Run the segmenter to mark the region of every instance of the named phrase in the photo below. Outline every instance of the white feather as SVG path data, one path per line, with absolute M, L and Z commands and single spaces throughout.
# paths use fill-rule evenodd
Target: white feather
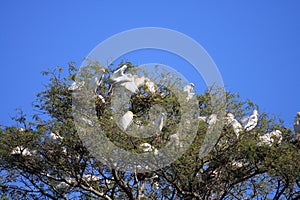
M 183 90 L 185 90 L 183 91 L 187 93 L 186 101 L 187 100 L 188 101 L 192 99 L 195 94 L 193 91 L 192 93 L 192 91 L 195 86 L 193 83 L 189 83 L 191 84 L 185 86 Z
M 246 125 L 244 126 L 244 130 L 248 132 L 249 131 L 253 130 L 257 125 L 258 121 L 258 114 L 257 110 L 253 110 L 253 111 L 252 115 L 248 117 Z
M 130 125 L 132 123 L 133 117 L 133 113 L 130 111 L 128 111 L 121 117 L 120 124 L 121 127 L 125 132 L 126 130 Z
M 228 113 L 226 119 L 227 117 L 227 124 L 232 126 L 233 129 L 235 134 L 236 134 L 237 138 L 238 138 L 240 133 L 243 129 L 242 125 L 235 119 L 233 114 L 232 113 Z

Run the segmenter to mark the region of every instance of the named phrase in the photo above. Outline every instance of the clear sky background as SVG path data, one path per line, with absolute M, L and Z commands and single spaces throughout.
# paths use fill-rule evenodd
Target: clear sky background
M 260 110 L 271 114 L 275 114 L 284 119 L 287 126 L 291 128 L 295 113 L 300 110 L 300 81 L 300 1 L 295 0 L 285 1 L 261 1 L 257 0 L 249 1 L 230 0 L 226 1 L 201 1 L 197 0 L 183 1 L 137 1 L 133 0 L 125 1 L 115 1 L 88 0 L 84 1 L 64 0 L 41 1 L 35 0 L 18 1 L 14 0 L 1 0 L 0 5 L 0 64 L 1 68 L 0 79 L 0 124 L 11 124 L 10 116 L 14 115 L 15 109 L 21 107 L 28 113 L 32 113 L 31 102 L 35 99 L 35 95 L 43 89 L 42 85 L 47 80 L 39 73 L 44 69 L 57 66 L 67 67 L 68 62 L 75 61 L 79 67 L 83 58 L 97 45 L 102 41 L 113 35 L 128 29 L 151 26 L 169 28 L 183 33 L 193 38 L 205 48 L 217 65 L 223 78 L 227 90 L 240 93 L 243 99 L 250 99 L 260 105 Z M 150 62 L 175 63 L 171 58 L 164 60 L 165 56 L 144 52 L 133 56 L 127 56 L 139 64 Z M 197 82 L 191 67 L 188 77 L 199 86 L 202 82 Z

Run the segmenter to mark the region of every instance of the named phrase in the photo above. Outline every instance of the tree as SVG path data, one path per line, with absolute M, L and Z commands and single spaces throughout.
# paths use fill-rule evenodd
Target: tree
M 111 81 L 114 71 L 112 66 L 104 70 L 98 63 L 94 63 L 81 70 L 82 77 L 88 77 L 93 80 L 93 74 L 99 74 L 102 69 L 102 76 L 97 76 L 93 84 L 81 84 L 80 78 L 76 77 L 77 68 L 70 64 L 67 76 L 61 67 L 56 68 L 42 73 L 50 77 L 44 91 L 39 93 L 33 105 L 36 112 L 32 119 L 28 119 L 27 115 L 20 110 L 17 116 L 13 118 L 16 122 L 16 126 L 3 126 L 0 130 L 0 152 L 1 156 L 0 165 L 0 193 L 4 199 L 160 199 L 300 199 L 300 154 L 299 150 L 300 142 L 294 138 L 292 131 L 283 126 L 283 121 L 274 117 L 269 117 L 267 113 L 259 113 L 258 122 L 254 129 L 247 131 L 243 128 L 237 132 L 232 121 L 225 117 L 225 123 L 217 142 L 209 153 L 204 156 L 199 155 L 199 151 L 209 128 L 214 123 L 208 119 L 214 109 L 211 103 L 213 96 L 212 90 L 208 89 L 204 94 L 195 94 L 199 113 L 196 122 L 196 136 L 180 156 L 164 167 L 151 171 L 143 170 L 122 171 L 118 167 L 112 168 L 108 160 L 99 160 L 78 134 L 89 128 L 86 124 L 98 122 L 106 135 L 116 145 L 130 152 L 141 153 L 147 151 L 154 154 L 168 144 L 173 143 L 174 151 L 179 151 L 188 137 L 186 123 L 180 135 L 175 135 L 173 130 L 178 129 L 179 120 L 192 116 L 185 116 L 178 101 L 186 95 L 180 79 L 173 87 L 184 92 L 176 94 L 168 87 L 164 87 L 166 79 L 162 79 L 155 91 L 150 89 L 151 85 L 147 78 L 143 80 L 138 92 L 131 96 L 127 107 L 133 112 L 132 121 L 138 128 L 142 125 L 159 125 L 159 122 L 153 123 L 151 107 L 161 104 L 166 115 L 162 116 L 164 126 L 152 137 L 139 138 L 134 136 L 124 134 L 114 120 L 112 102 L 122 98 L 118 94 L 115 82 Z M 79 87 L 92 87 L 93 99 L 92 111 L 81 118 L 85 123 L 84 127 L 77 125 L 83 122 L 74 120 L 75 112 L 72 108 L 72 95 Z M 259 108 L 250 101 L 241 101 L 238 94 L 226 93 L 226 113 L 232 113 L 236 121 L 240 122 L 254 110 Z M 128 70 L 135 70 L 135 66 L 127 61 Z M 283 134 L 266 134 L 276 130 Z M 85 98 L 78 94 L 75 100 Z M 70 88 L 71 82 L 78 83 Z M 217 120 L 223 117 L 218 115 Z

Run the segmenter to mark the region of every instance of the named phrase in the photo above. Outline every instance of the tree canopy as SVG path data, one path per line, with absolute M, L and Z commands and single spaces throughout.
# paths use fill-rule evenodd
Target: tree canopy
M 167 83 L 171 75 L 166 73 L 155 85 L 149 79 L 134 75 L 135 80 L 142 78 L 137 91 L 130 95 L 128 104 L 122 104 L 124 112 L 130 109 L 129 118 L 122 118 L 124 113 L 119 116 L 115 113 L 116 103 L 126 95 L 122 90 L 135 89 L 127 80 L 117 85 L 116 70 L 121 69 L 125 63 L 128 68 L 122 73 L 129 75 L 129 69 L 133 72 L 137 66 L 127 62 L 115 67 L 105 68 L 96 63 L 89 65 L 87 75 L 93 82 L 87 83 L 77 77 L 78 69 L 71 63 L 66 73 L 60 66 L 42 73 L 49 77 L 49 81 L 33 103 L 35 114 L 29 118 L 21 109 L 13 119 L 17 122 L 15 126 L 2 126 L 0 130 L 0 193 L 3 199 L 145 199 L 300 199 L 300 143 L 291 129 L 284 126 L 283 121 L 266 113 L 260 112 L 259 107 L 249 100 L 241 100 L 238 94 L 226 92 L 225 112 L 214 116 L 215 109 L 211 103 L 215 95 L 210 87 L 202 94 L 192 92 L 192 87 L 185 87 L 187 84 L 176 78 L 175 85 Z M 117 147 L 136 154 L 148 153 L 152 155 L 158 155 L 161 148 L 170 147 L 167 151 L 171 155 L 181 152 L 180 156 L 172 158 L 169 164 L 149 170 L 139 170 L 137 166 L 126 171 L 119 168 L 114 162 L 109 163 L 109 154 L 100 160 L 97 151 L 106 145 L 98 143 L 97 132 L 86 133 L 89 126 L 94 127 L 96 122 L 107 137 Z M 216 142 L 209 152 L 202 157 L 199 153 L 209 129 L 221 118 L 224 122 Z M 87 104 L 91 109 L 82 116 L 78 122 L 75 118 L 74 100 L 83 102 L 86 94 L 74 96 L 75 92 L 82 87 L 86 87 L 91 93 L 93 105 Z M 134 125 L 136 134 L 142 132 L 137 128 L 151 127 L 142 133 L 147 136 L 128 135 L 119 127 L 127 123 L 125 119 Z M 179 103 L 182 99 L 187 102 L 194 97 L 196 104 L 183 105 Z M 251 116 L 257 117 L 257 122 L 250 128 L 245 127 L 247 123 L 255 121 Z M 126 161 L 132 162 L 132 157 L 125 157 L 119 164 Z M 181 119 L 186 119 L 182 126 L 178 124 Z M 150 108 L 160 105 L 163 110 Z M 122 124 L 117 124 L 115 118 L 121 119 Z M 196 130 L 194 136 L 190 137 L 191 130 Z M 174 130 L 181 129 L 181 133 L 175 134 Z M 192 111 L 190 115 L 184 114 L 186 110 Z M 81 75 L 86 71 L 81 69 Z M 165 114 L 156 113 L 157 110 Z M 84 140 L 85 136 L 90 140 Z M 147 135 L 150 131 L 152 136 Z M 254 110 L 258 111 L 256 116 Z

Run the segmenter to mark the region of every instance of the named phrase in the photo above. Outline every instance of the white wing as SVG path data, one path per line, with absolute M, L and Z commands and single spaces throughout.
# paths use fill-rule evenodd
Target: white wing
M 125 131 L 129 126 L 132 122 L 133 118 L 133 113 L 131 111 L 127 111 L 121 118 L 120 123 L 121 128 Z
M 195 94 L 196 93 L 192 92 L 193 88 L 193 84 L 191 82 L 190 84 L 185 86 L 184 88 L 184 92 L 188 93 L 187 94 L 186 100 L 188 101 L 193 98 L 193 97 Z
M 83 180 L 88 181 L 97 181 L 101 180 L 100 177 L 94 175 L 88 174 L 87 175 L 83 175 L 82 178 Z
M 31 156 L 32 154 L 28 149 L 23 147 L 24 146 L 18 146 L 16 147 L 12 150 L 10 154 L 12 155 L 16 155 L 19 154 L 23 156 Z
M 125 87 L 125 88 L 133 93 L 136 93 L 138 90 L 138 88 L 135 83 L 136 82 L 130 81 L 126 82 L 125 82 L 120 85 L 124 87 Z
M 51 140 L 55 140 L 53 141 L 57 140 L 61 140 L 64 138 L 59 135 L 59 134 L 51 132 L 49 136 Z
M 217 115 L 215 114 L 211 114 L 207 119 L 207 124 L 211 125 L 216 123 L 217 119 Z
M 146 81 L 146 83 L 145 84 L 150 92 L 151 93 L 155 93 L 156 91 L 154 82 L 150 81 Z
M 123 65 L 122 67 L 115 71 L 113 73 L 111 76 L 111 80 L 116 81 L 114 82 L 119 82 L 123 80 L 121 79 L 127 76 L 124 74 L 124 72 L 127 68 L 127 65 Z
M 106 102 L 104 97 L 101 95 L 99 94 L 97 95 L 99 99 L 100 99 L 102 103 L 105 103 Z
M 277 144 L 281 144 L 282 140 L 282 132 L 278 130 L 274 130 L 276 131 L 272 131 L 270 134 L 270 136 Z
M 250 131 L 254 129 L 257 125 L 258 120 L 258 116 L 254 114 L 250 116 L 247 123 L 244 127 L 245 131 Z
M 161 117 L 159 123 L 158 130 L 161 131 L 162 131 L 164 124 L 164 115 L 162 112 Z
M 207 120 L 207 116 L 200 116 L 197 118 L 201 121 L 206 122 Z
M 143 143 L 139 146 L 143 149 L 144 152 L 151 152 L 153 149 L 152 145 L 151 145 L 148 143 Z
M 146 80 L 147 82 L 148 80 L 149 79 L 143 76 L 134 76 L 134 81 L 136 85 L 138 88 L 144 85 Z

